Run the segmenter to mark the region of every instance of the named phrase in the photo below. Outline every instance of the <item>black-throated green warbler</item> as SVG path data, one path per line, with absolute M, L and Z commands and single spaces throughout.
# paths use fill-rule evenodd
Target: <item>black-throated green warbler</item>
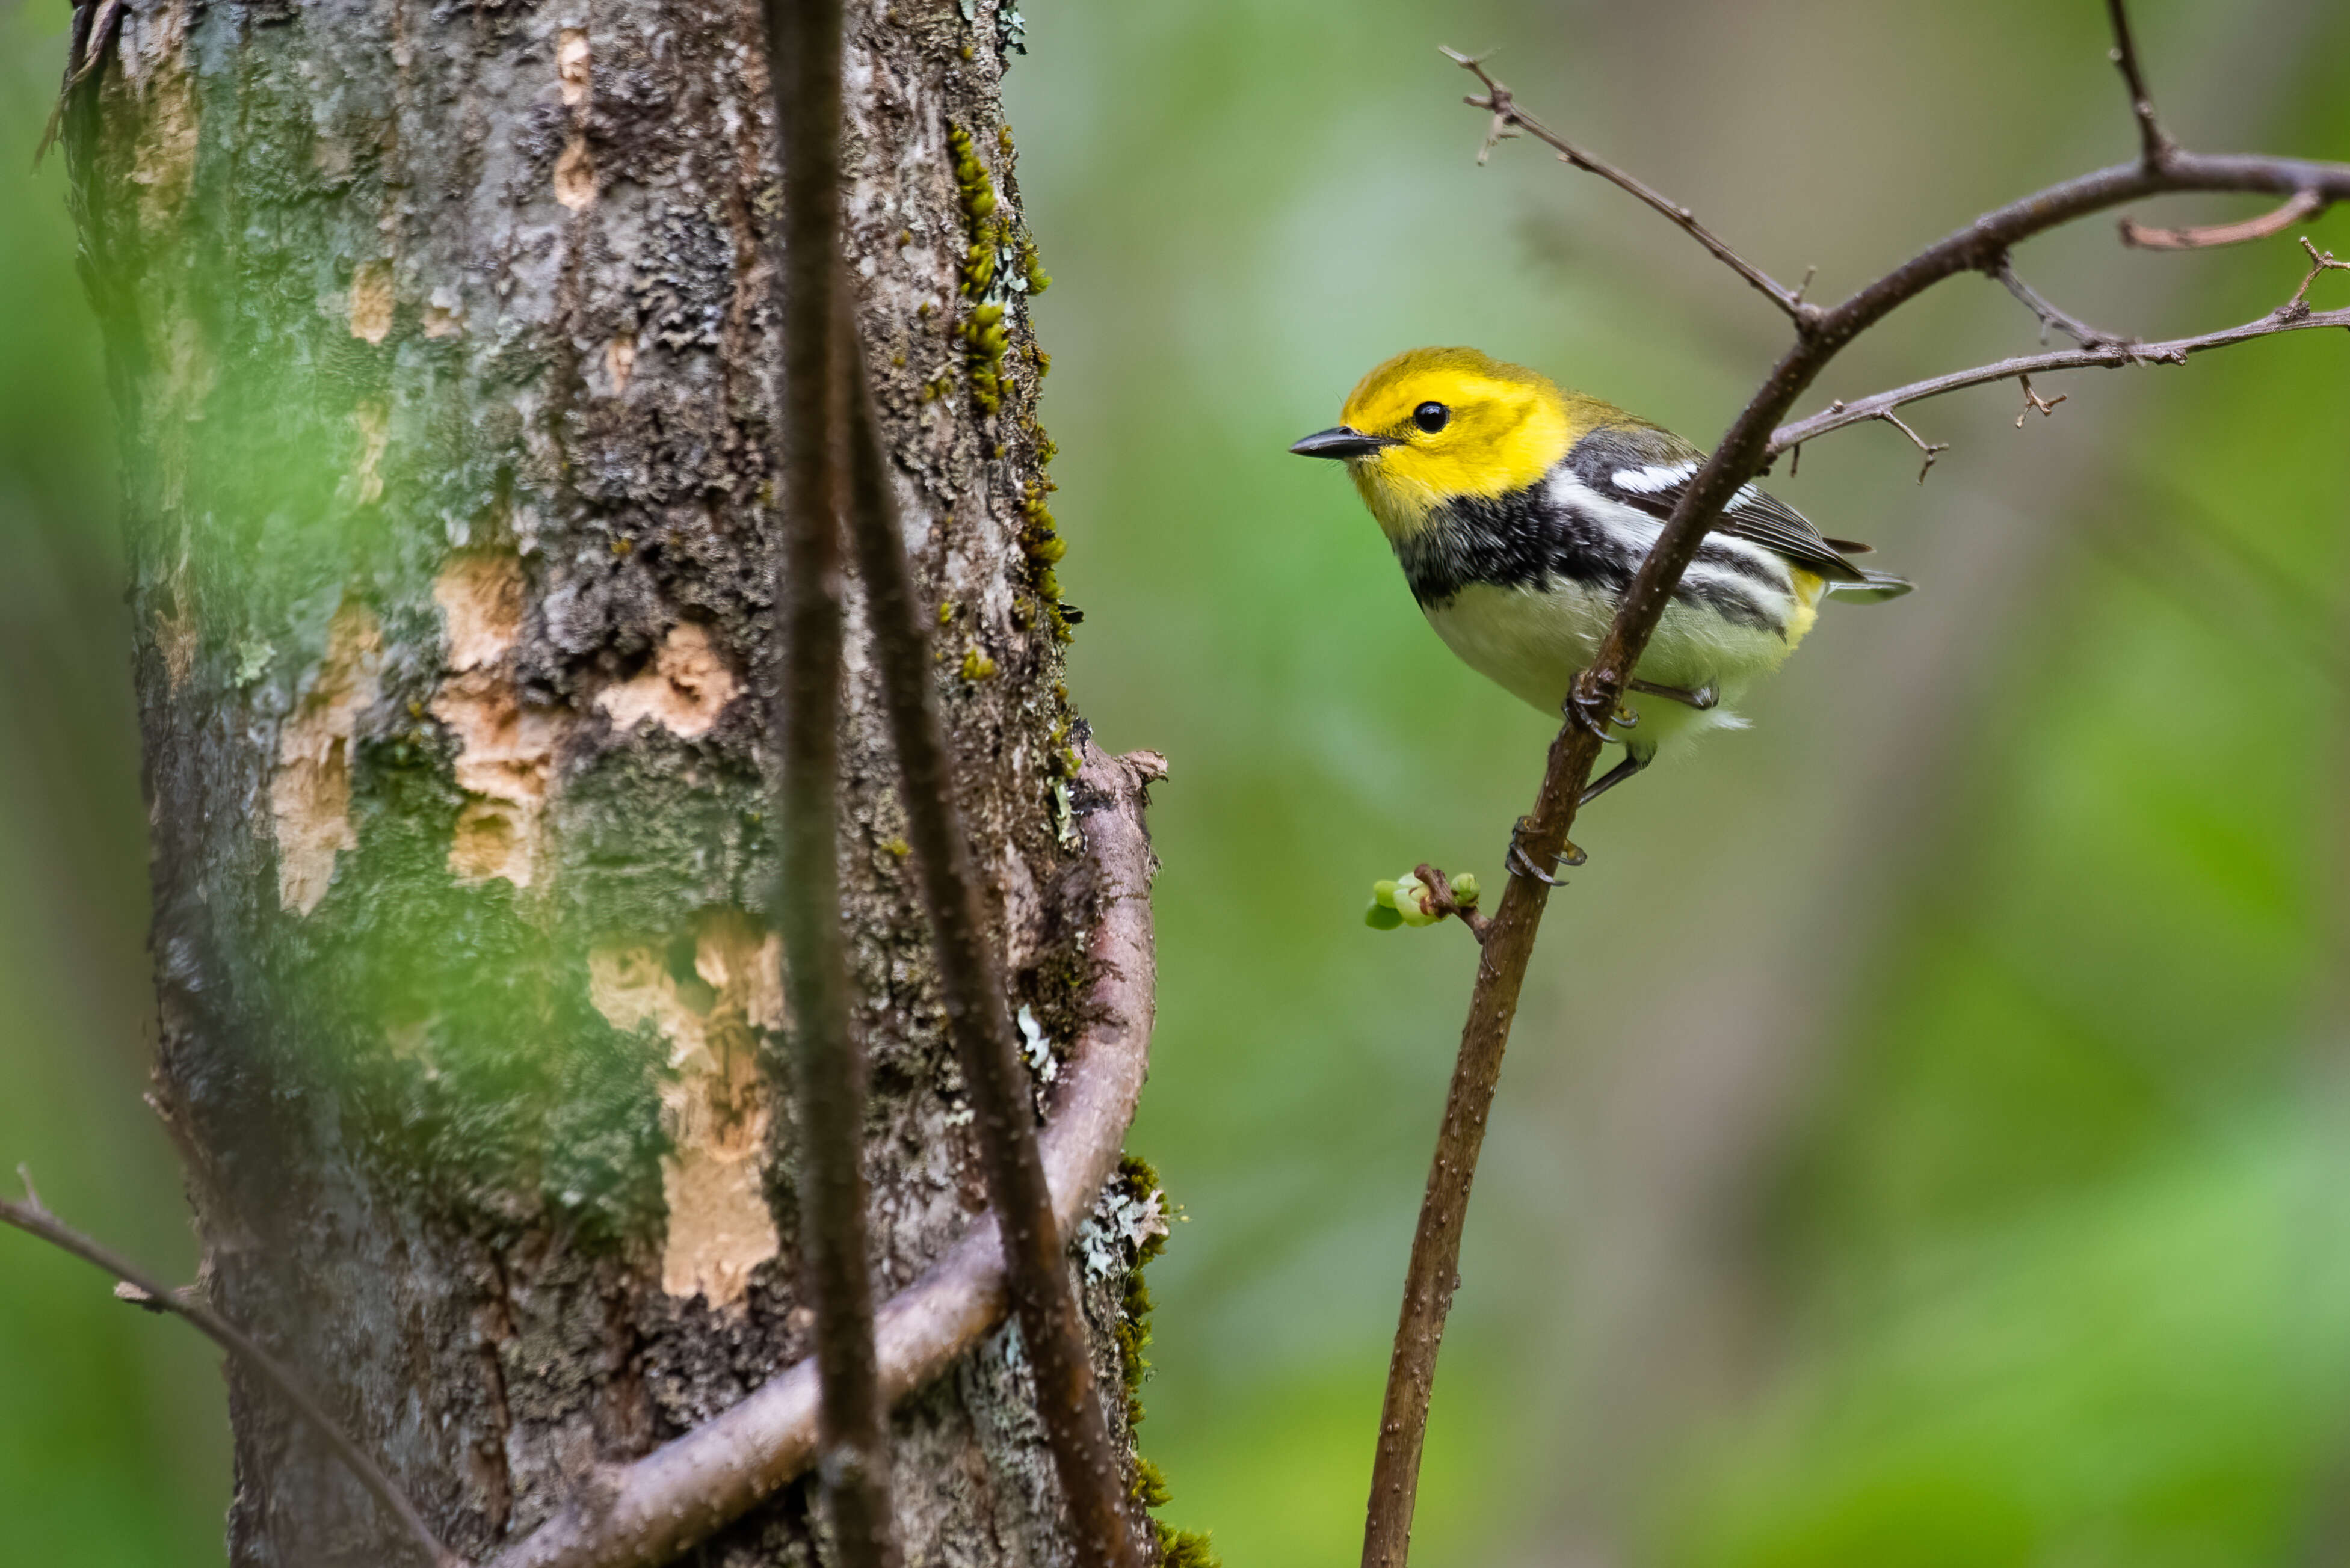
M 1547 713 L 1565 710 L 1626 747 L 1626 758 L 1586 787 L 1586 802 L 1647 766 L 1661 747 L 1711 729 L 1742 725 L 1728 705 L 1751 680 L 1777 668 L 1810 628 L 1825 593 L 1877 601 L 1908 592 L 1909 583 L 1845 559 L 1871 546 L 1824 537 L 1804 517 L 1750 483 L 1736 493 L 1684 575 L 1615 713 L 1579 716 L 1569 694 L 1606 634 L 1618 603 L 1704 453 L 1674 434 L 1596 399 L 1563 390 L 1543 375 L 1467 348 L 1416 348 L 1374 368 L 1346 400 L 1340 425 L 1298 441 L 1293 453 L 1345 461 L 1359 493 L 1393 547 L 1413 594 L 1434 630 L 1470 666 Z

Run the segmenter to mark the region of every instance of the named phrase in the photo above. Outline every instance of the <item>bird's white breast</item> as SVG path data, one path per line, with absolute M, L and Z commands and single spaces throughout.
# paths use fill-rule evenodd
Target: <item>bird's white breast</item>
M 1613 596 L 1568 580 L 1545 588 L 1467 585 L 1448 601 L 1425 608 L 1429 623 L 1449 648 L 1468 665 L 1527 702 L 1552 713 L 1558 710 L 1575 673 L 1588 664 L 1606 631 L 1615 607 Z
M 1425 609 L 1430 626 L 1462 661 L 1548 716 L 1557 717 L 1576 673 L 1590 663 L 1616 612 L 1614 593 L 1562 580 L 1547 589 L 1468 585 L 1447 603 Z M 1713 687 L 1720 705 L 1703 711 L 1672 699 L 1627 692 L 1623 704 L 1638 716 L 1637 725 L 1610 734 L 1642 754 L 1712 729 L 1744 727 L 1745 721 L 1730 707 L 1749 678 L 1775 665 L 1788 651 L 1776 639 L 1676 604 L 1669 607 L 1638 668 L 1642 678 L 1685 690 Z

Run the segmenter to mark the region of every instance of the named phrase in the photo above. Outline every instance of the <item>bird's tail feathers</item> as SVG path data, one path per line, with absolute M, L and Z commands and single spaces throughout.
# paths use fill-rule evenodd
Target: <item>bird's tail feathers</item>
M 1831 581 L 1826 584 L 1827 590 L 1844 599 L 1867 603 L 1880 602 L 1900 597 L 1911 591 L 1914 585 L 1897 576 L 1866 568 L 1856 568 L 1860 575 L 1857 581 Z

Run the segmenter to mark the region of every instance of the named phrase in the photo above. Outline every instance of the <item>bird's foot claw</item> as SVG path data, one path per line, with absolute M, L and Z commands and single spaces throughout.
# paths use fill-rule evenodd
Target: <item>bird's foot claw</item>
M 1616 739 L 1609 732 L 1609 725 L 1627 729 L 1635 727 L 1638 722 L 1638 713 L 1587 690 L 1582 677 L 1578 677 L 1563 705 L 1562 711 L 1567 721 L 1606 743 Z
M 1523 846 L 1523 837 L 1531 819 L 1521 816 L 1513 828 L 1504 857 L 1504 870 L 1509 874 L 1523 875 L 1551 887 L 1565 886 L 1565 878 L 1555 874 L 1561 867 L 1573 867 L 1584 865 L 1588 857 L 1572 843 L 1565 844 L 1547 871 L 1537 866 Z

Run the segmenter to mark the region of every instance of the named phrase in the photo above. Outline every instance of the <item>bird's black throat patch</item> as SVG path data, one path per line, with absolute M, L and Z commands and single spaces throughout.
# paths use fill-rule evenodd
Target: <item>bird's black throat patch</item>
M 1639 562 L 1615 545 L 1596 522 L 1573 508 L 1555 505 L 1535 487 L 1498 497 L 1461 497 L 1441 505 L 1419 532 L 1393 545 L 1415 599 L 1425 608 L 1441 607 L 1472 583 L 1503 587 L 1544 587 L 1562 578 L 1621 590 L 1629 584 Z

